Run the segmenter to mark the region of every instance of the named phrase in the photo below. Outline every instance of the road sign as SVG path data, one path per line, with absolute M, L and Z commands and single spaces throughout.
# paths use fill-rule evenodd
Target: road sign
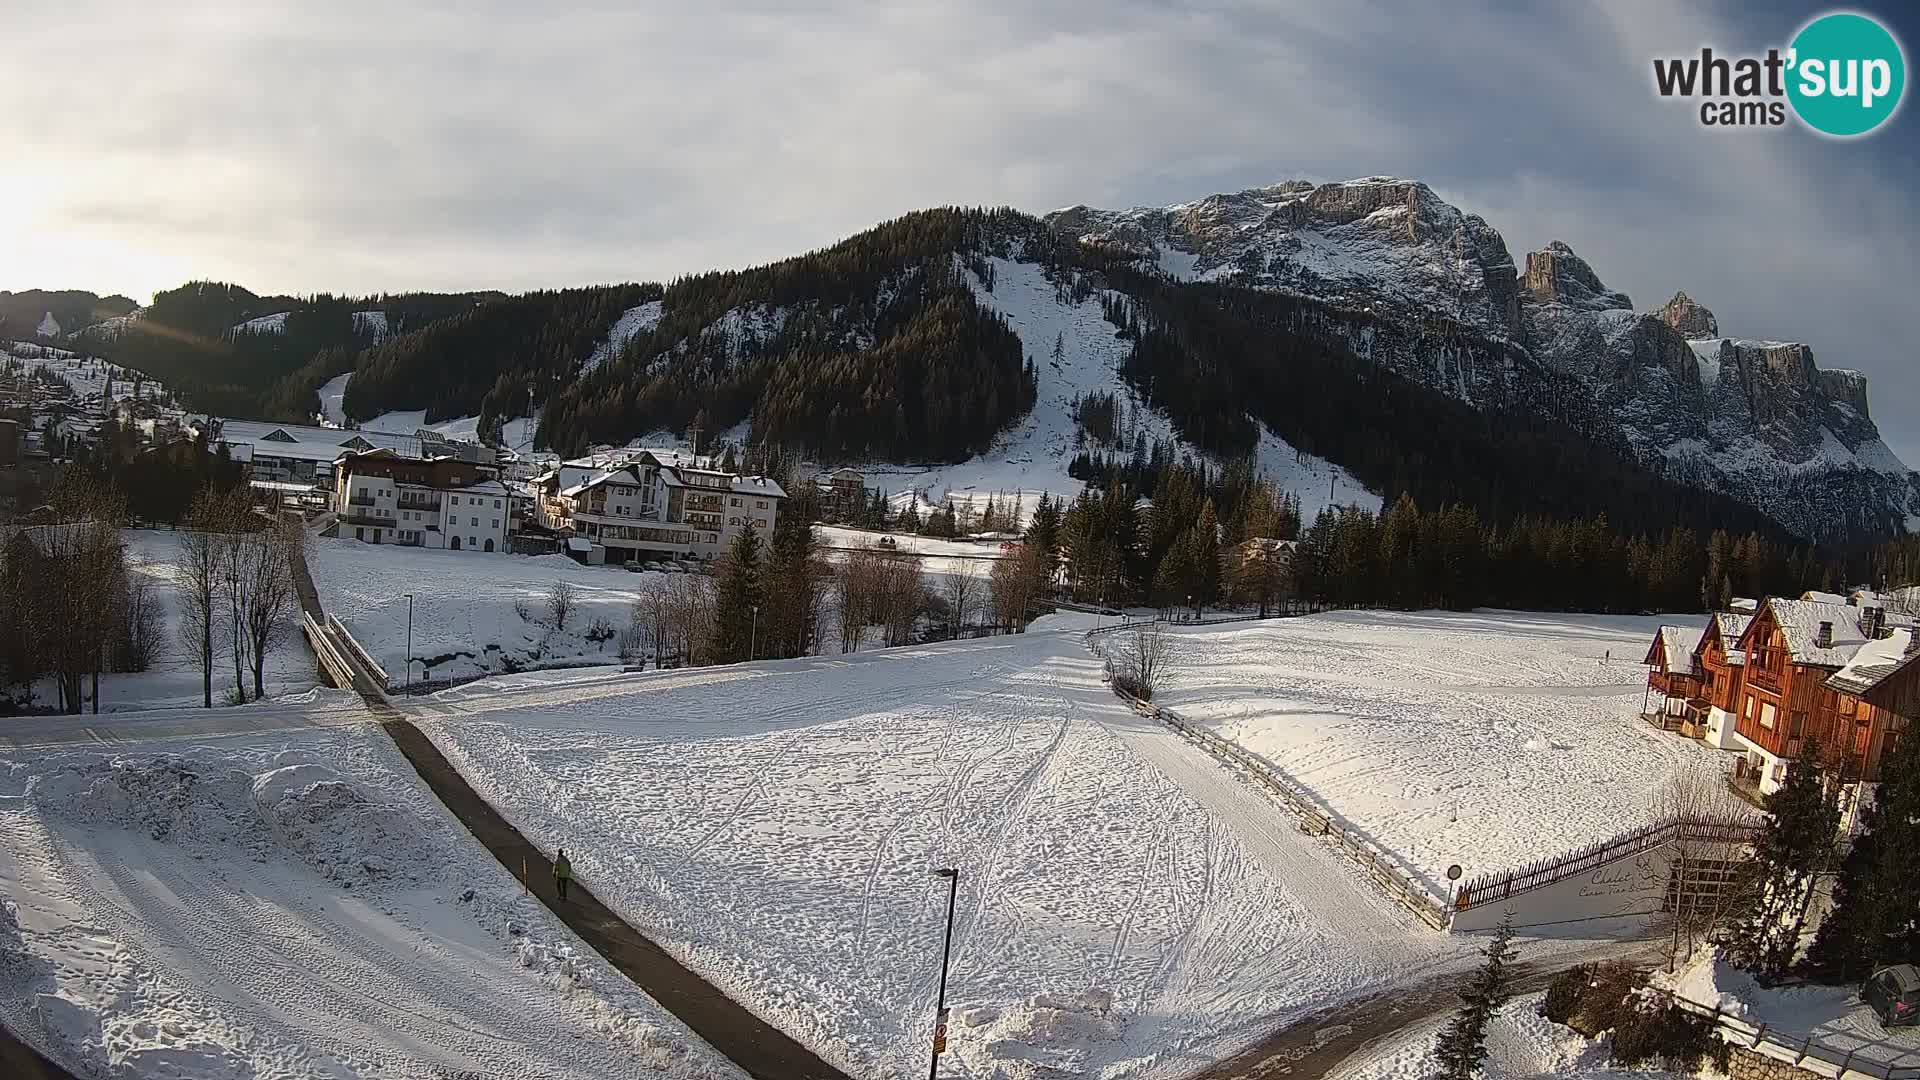
M 1451 864 L 1446 871 L 1446 877 L 1451 881 L 1456 881 L 1460 879 L 1463 873 L 1462 867 L 1458 864 Z

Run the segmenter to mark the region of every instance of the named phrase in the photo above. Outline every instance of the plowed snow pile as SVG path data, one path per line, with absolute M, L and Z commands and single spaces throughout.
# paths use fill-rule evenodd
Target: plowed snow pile
M 8 772 L 0 803 L 0 1015 L 12 1030 L 81 1076 L 282 1078 L 644 1075 L 731 1078 L 739 1074 L 577 940 L 535 902 L 430 797 L 380 733 L 365 727 L 268 739 L 257 736 L 154 752 L 59 751 L 30 757 Z

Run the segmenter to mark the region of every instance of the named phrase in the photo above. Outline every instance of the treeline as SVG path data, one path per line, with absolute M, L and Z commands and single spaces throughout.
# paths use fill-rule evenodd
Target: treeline
M 75 443 L 68 471 L 83 474 L 107 489 L 123 493 L 124 508 L 131 521 L 150 524 L 179 524 L 187 515 L 196 498 L 209 491 L 219 494 L 246 488 L 246 466 L 230 459 L 224 446 L 212 447 L 204 431 L 191 440 L 149 446 L 134 428 L 121 425 L 111 417 L 102 422 L 93 445 Z
M 538 401 L 546 400 L 559 384 L 571 379 L 625 310 L 661 296 L 659 285 L 625 285 L 532 292 L 479 304 L 366 349 L 357 362 L 342 405 L 350 418 L 364 420 L 394 410 L 426 409 L 428 422 L 476 414 L 495 423 L 527 414 L 529 389 Z
M 1166 410 L 1189 441 L 1218 454 L 1242 454 L 1254 447 L 1263 425 L 1301 451 L 1334 461 L 1390 502 L 1407 493 L 1423 506 L 1470 505 L 1491 522 L 1506 523 L 1531 513 L 1569 519 L 1603 515 L 1628 532 L 1656 532 L 1675 525 L 1780 534 L 1758 511 L 1732 499 L 1667 481 L 1632 461 L 1624 447 L 1580 435 L 1569 418 L 1557 416 L 1548 387 L 1540 400 L 1472 405 L 1422 385 L 1355 354 L 1329 326 L 1325 306 L 1297 297 L 1220 285 L 1172 283 L 1122 269 L 1106 271 L 1130 300 L 1107 300 L 1108 316 L 1134 344 L 1122 372 L 1150 404 Z
M 1112 604 L 1145 601 L 1163 608 L 1231 603 L 1267 606 L 1283 598 L 1324 606 L 1467 609 L 1480 606 L 1609 612 L 1696 611 L 1723 607 L 1731 596 L 1797 595 L 1806 590 L 1844 588 L 1846 568 L 1807 546 L 1788 546 L 1763 533 L 1700 532 L 1679 525 L 1654 532 L 1619 529 L 1604 514 L 1566 520 L 1531 514 L 1497 523 L 1462 502 L 1425 509 L 1407 493 L 1382 512 L 1335 506 L 1303 524 L 1296 497 L 1255 476 L 1250 461 L 1214 468 L 1190 461 L 1156 465 L 1154 486 L 1144 499 L 1123 479 L 1087 489 L 1066 508 L 1058 527 L 1062 587 L 1074 600 Z M 1289 556 L 1255 540 L 1297 541 Z M 1028 536 L 1045 531 L 1037 514 Z
M 138 306 L 132 299 L 118 295 L 101 297 L 91 292 L 79 290 L 49 290 L 34 289 L 15 292 L 0 290 L 0 339 L 36 340 L 37 331 L 43 319 L 50 313 L 65 332 L 72 332 L 106 319 L 128 314 Z
M 1032 406 L 1035 375 L 1017 337 L 974 300 L 966 278 L 993 287 L 992 254 L 1051 252 L 1055 241 L 1037 222 L 1013 211 L 945 209 L 907 215 L 819 252 L 744 271 L 706 274 L 677 280 L 666 289 L 659 323 L 634 337 L 613 361 L 553 394 L 542 417 L 539 445 L 567 452 L 653 430 L 684 431 L 702 412 L 720 429 L 753 417 L 757 435 L 826 457 L 957 460 L 989 444 L 993 436 Z

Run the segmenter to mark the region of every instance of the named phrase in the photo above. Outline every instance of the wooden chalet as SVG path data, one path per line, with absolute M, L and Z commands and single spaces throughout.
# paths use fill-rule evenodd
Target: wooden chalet
M 1901 691 L 1909 675 L 1895 673 L 1910 666 L 1912 633 L 1888 630 L 1883 609 L 1821 600 L 1770 598 L 1761 604 L 1738 643 L 1745 656 L 1732 747 L 1743 754 L 1733 777 L 1736 788 L 1755 797 L 1777 791 L 1807 738 L 1817 738 L 1833 765 L 1850 779 L 1876 781 L 1888 739 L 1913 710 L 1912 689 Z M 1869 692 L 1889 705 L 1868 705 L 1860 695 Z
M 1694 736 L 1706 721 L 1701 690 L 1701 676 L 1694 662 L 1694 654 L 1702 636 L 1702 630 L 1674 625 L 1663 625 L 1659 629 L 1643 661 L 1649 668 L 1648 685 L 1650 693 L 1644 704 L 1643 715 L 1649 722 L 1668 730 L 1680 730 Z
M 1740 643 L 1752 619 L 1752 615 L 1735 612 L 1711 614 L 1692 656 L 1706 715 L 1701 739 L 1720 750 L 1734 747 L 1735 721 L 1744 688 L 1745 655 Z

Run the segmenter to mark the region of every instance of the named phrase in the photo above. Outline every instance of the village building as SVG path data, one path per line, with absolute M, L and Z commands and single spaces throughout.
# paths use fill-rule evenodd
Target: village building
M 1722 749 L 1733 748 L 1737 715 L 1744 686 L 1745 656 L 1740 644 L 1752 616 L 1735 612 L 1711 615 L 1694 651 L 1693 662 L 1699 681 L 1699 692 L 1706 705 L 1705 727 L 1699 737 L 1709 745 Z
M 1733 779 L 1737 788 L 1757 798 L 1778 790 L 1807 739 L 1817 739 L 1832 765 L 1849 779 L 1875 782 L 1888 744 L 1913 713 L 1912 696 L 1879 685 L 1895 673 L 1889 666 L 1897 656 L 1907 658 L 1893 667 L 1907 668 L 1913 634 L 1888 627 L 1883 609 L 1822 600 L 1770 598 L 1760 605 L 1739 642 L 1745 660 L 1733 745 L 1741 754 Z M 1879 706 L 1862 700 L 1868 690 L 1890 704 Z
M 450 457 L 410 458 L 384 448 L 345 453 L 329 468 L 335 479 L 331 510 L 338 516 L 334 534 L 374 544 L 382 543 L 481 553 L 505 551 L 517 512 L 515 496 L 482 465 Z
M 1705 720 L 1700 675 L 1695 665 L 1694 656 L 1702 636 L 1702 630 L 1675 625 L 1662 625 L 1658 630 L 1643 661 L 1649 668 L 1648 684 L 1650 695 L 1658 694 L 1657 701 L 1649 696 L 1642 714 L 1650 721 L 1668 730 L 1680 730 L 1691 736 L 1703 725 Z
M 711 559 L 725 552 L 740 532 L 751 525 L 765 539 L 774 528 L 786 491 L 773 479 L 740 475 L 716 468 L 710 459 L 671 450 L 637 449 L 569 461 L 531 481 L 540 525 L 575 540 L 587 540 L 586 549 L 569 542 L 569 552 L 586 561 L 619 563 L 679 557 Z

